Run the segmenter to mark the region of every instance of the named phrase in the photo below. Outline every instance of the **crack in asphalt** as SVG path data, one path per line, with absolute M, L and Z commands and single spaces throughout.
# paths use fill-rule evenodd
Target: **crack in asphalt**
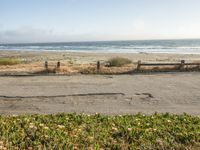
M 77 96 L 94 96 L 109 95 L 107 96 L 112 95 L 120 95 L 124 96 L 126 94 L 122 93 L 88 93 L 84 94 L 76 94 L 62 95 L 47 96 L 12 96 L 0 95 L 0 98 L 11 99 L 20 98 L 18 99 L 33 98 L 57 98 L 62 97 Z

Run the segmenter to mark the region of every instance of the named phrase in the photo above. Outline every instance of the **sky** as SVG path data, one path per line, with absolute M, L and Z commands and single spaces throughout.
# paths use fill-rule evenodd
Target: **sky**
M 0 0 L 0 43 L 12 43 L 57 42 L 86 41 L 127 40 L 160 39 L 181 39 L 200 38 L 200 0 Z

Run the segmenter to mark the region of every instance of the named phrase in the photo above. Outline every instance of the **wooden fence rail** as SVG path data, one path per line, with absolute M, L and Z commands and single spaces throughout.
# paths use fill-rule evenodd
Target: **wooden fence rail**
M 181 62 L 179 63 L 142 63 L 141 60 L 139 60 L 137 66 L 137 70 L 139 71 L 142 65 L 143 66 L 180 66 L 180 70 L 184 70 L 184 66 L 190 66 L 188 65 L 193 66 L 199 66 L 200 69 L 200 63 L 185 63 L 185 60 L 181 60 Z

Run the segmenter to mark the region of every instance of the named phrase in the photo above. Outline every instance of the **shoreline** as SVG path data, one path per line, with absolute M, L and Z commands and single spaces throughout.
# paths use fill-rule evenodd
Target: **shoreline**
M 78 53 L 87 54 L 161 54 L 178 55 L 200 55 L 200 52 L 194 53 L 184 52 L 186 53 L 182 52 L 183 53 L 179 52 L 180 53 L 176 52 L 141 52 L 143 51 L 139 52 L 131 52 L 125 51 L 127 52 L 115 51 L 116 52 L 110 51 L 91 51 L 85 50 L 87 51 L 79 50 L 81 51 L 73 50 L 40 50 L 42 51 L 38 50 L 4 50 L 0 49 L 0 52 L 16 52 L 25 53 L 23 52 L 28 53 L 71 53 L 80 54 Z

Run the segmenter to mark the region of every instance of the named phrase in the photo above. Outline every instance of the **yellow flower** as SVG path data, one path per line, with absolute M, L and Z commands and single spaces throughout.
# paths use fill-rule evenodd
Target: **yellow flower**
M 79 128 L 78 130 L 79 132 L 83 130 Z
M 47 130 L 50 128 L 46 126 L 43 128 Z
M 167 120 L 168 123 L 171 123 L 171 120 Z
M 40 122 L 39 126 L 43 127 L 44 125 L 45 124 L 41 124 Z
M 62 125 L 58 125 L 58 128 L 63 129 L 61 128 L 65 128 L 66 127 Z
M 119 130 L 115 127 L 112 127 L 112 130 L 117 131 Z
M 90 136 L 88 137 L 90 141 L 93 141 L 94 139 L 94 137 Z

